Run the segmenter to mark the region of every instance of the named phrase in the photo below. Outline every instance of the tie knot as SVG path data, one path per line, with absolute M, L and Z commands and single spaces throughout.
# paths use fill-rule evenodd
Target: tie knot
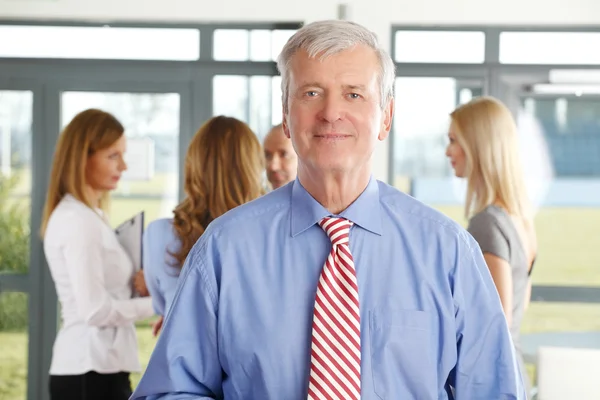
M 349 241 L 349 234 L 350 228 L 353 224 L 352 222 L 344 218 L 332 217 L 325 217 L 318 223 L 331 240 L 333 246 L 341 244 L 347 244 Z

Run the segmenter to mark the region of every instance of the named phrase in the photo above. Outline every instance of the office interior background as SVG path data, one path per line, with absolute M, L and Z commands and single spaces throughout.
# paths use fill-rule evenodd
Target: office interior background
M 53 341 L 59 324 L 57 300 L 38 234 L 55 142 L 61 130 L 77 112 L 95 106 L 115 114 L 125 126 L 129 142 L 127 175 L 113 197 L 111 219 L 113 225 L 144 209 L 147 221 L 169 216 L 182 194 L 182 166 L 187 145 L 200 124 L 215 114 L 231 115 L 247 122 L 262 139 L 272 125 L 281 122 L 280 82 L 274 60 L 288 37 L 304 23 L 322 19 L 351 19 L 375 31 L 397 65 L 395 122 L 389 139 L 379 145 L 373 159 L 375 176 L 407 192 L 466 225 L 463 214 L 464 182 L 455 179 L 444 155 L 450 110 L 478 95 L 493 95 L 508 104 L 518 121 L 528 186 L 537 208 L 536 223 L 539 239 L 539 255 L 533 274 L 532 302 L 524 318 L 523 339 L 529 371 L 540 393 L 568 394 L 565 398 L 592 399 L 600 369 L 600 183 L 600 2 L 593 0 L 420 0 L 379 0 L 279 2 L 275 0 L 172 1 L 156 0 L 0 0 L 0 269 L 0 399 L 47 400 L 47 376 Z M 138 324 L 141 360 L 146 364 L 154 344 L 149 324 Z

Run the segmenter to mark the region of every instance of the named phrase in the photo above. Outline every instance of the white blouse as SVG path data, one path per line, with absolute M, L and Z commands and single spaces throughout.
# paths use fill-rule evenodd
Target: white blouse
M 150 297 L 133 298 L 132 278 L 134 273 L 133 264 L 100 210 L 96 212 L 70 195 L 66 195 L 51 214 L 44 237 L 44 250 L 61 306 L 62 324 L 54 344 L 50 375 L 75 375 L 93 371 L 100 373 L 133 372 L 140 371 L 137 342 L 134 321 L 148 318 L 154 314 Z

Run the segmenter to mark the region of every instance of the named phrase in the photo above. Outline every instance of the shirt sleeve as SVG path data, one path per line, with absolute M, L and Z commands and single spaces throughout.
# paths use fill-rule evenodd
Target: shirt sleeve
M 513 344 L 496 289 L 481 252 L 473 240 L 468 238 L 470 247 L 462 250 L 463 254 L 455 268 L 454 279 L 454 293 L 457 348 L 457 363 L 450 376 L 449 383 L 454 388 L 456 400 L 486 399 L 511 400 L 525 400 L 526 396 L 521 374 L 526 371 L 520 371 Z
M 154 250 L 156 245 L 153 241 L 153 228 L 151 224 L 143 234 L 143 253 L 144 277 L 152 302 L 154 311 L 159 315 L 164 315 L 165 305 L 165 300 L 160 288 L 160 283 L 157 270 L 163 265 L 154 254 Z
M 163 329 L 145 372 L 131 399 L 132 400 L 223 399 L 222 382 L 224 373 L 218 357 L 217 320 L 217 287 L 214 269 L 218 256 L 215 250 L 211 250 L 208 244 L 211 240 L 207 231 L 193 248 L 185 262 L 171 308 L 165 318 Z
M 120 326 L 149 317 L 153 315 L 152 303 L 150 298 L 138 298 L 118 300 L 111 296 L 106 288 L 105 279 L 107 252 L 102 243 L 102 226 L 94 221 L 86 221 L 86 223 L 75 223 L 69 226 L 70 231 L 64 246 L 64 256 L 75 299 L 80 317 L 90 325 L 102 327 L 109 326 Z
M 493 215 L 483 212 L 474 216 L 469 222 L 468 230 L 469 232 L 477 242 L 480 248 L 483 253 L 490 253 L 508 262 L 510 261 L 510 247 L 507 239 L 504 233 L 500 227 L 496 218 Z

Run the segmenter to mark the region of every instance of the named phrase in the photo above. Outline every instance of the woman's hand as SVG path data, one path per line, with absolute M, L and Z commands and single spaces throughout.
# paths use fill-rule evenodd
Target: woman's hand
M 133 281 L 133 285 L 135 290 L 140 296 L 144 297 L 149 296 L 149 292 L 146 285 L 143 270 L 139 270 L 134 276 Z
M 162 328 L 164 318 L 162 317 L 164 316 L 160 316 L 159 319 L 152 324 L 152 333 L 154 337 L 158 336 L 159 333 Z

